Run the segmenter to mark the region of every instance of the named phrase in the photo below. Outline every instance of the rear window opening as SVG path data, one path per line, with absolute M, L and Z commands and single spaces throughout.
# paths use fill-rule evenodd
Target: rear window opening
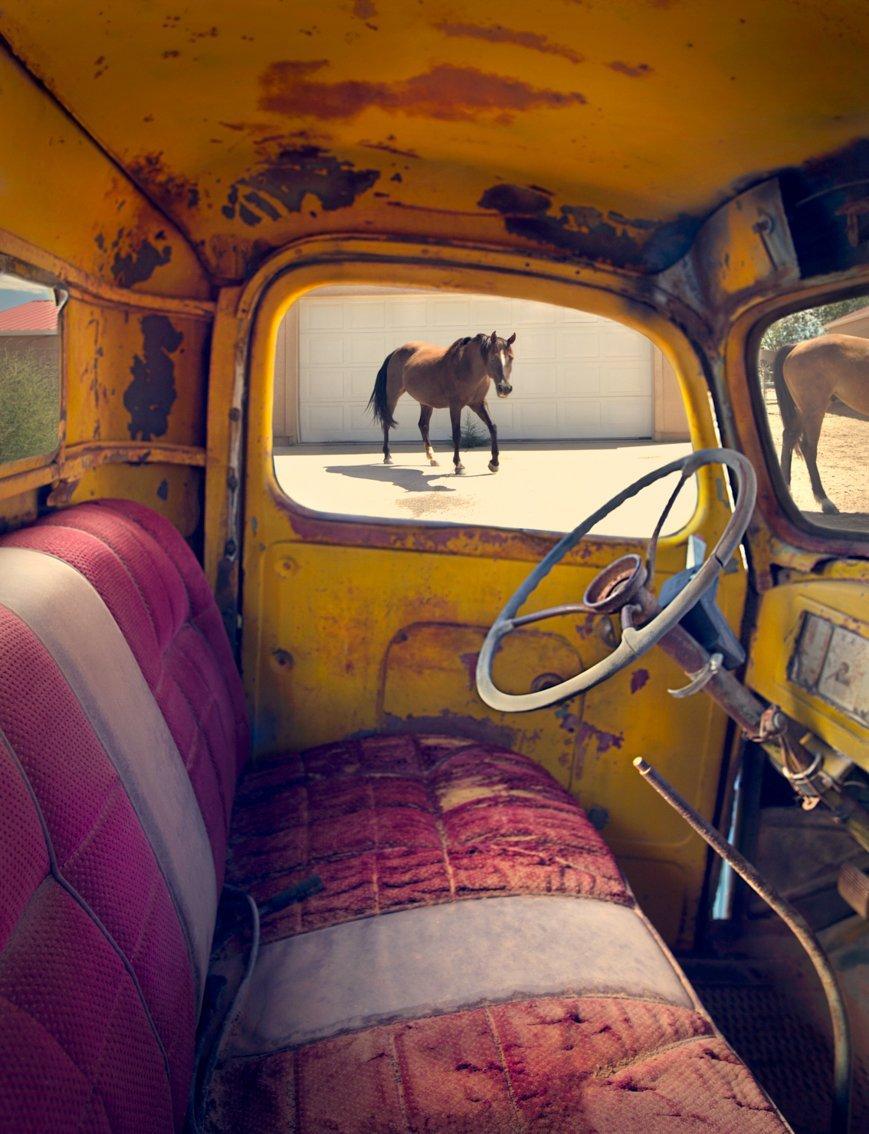
M 676 376 L 663 354 L 643 335 L 619 323 L 586 312 L 535 302 L 473 294 L 365 286 L 337 286 L 314 289 L 292 306 L 280 326 L 276 352 L 274 419 L 274 462 L 277 482 L 296 503 L 327 514 L 357 518 L 444 522 L 565 532 L 631 481 L 691 450 L 687 422 Z M 461 411 L 461 476 L 454 474 L 450 412 L 446 407 L 433 409 L 428 431 L 436 467 L 427 459 L 419 427 L 421 403 L 406 391 L 395 404 L 389 442 L 392 464 L 383 464 L 383 431 L 368 405 L 383 361 L 406 343 L 425 342 L 444 349 L 464 339 L 483 356 L 490 349 L 513 354 L 507 396 L 498 396 L 494 381 L 485 399 L 498 434 L 498 471 L 490 472 L 491 442 L 487 426 L 468 406 Z M 603 534 L 645 537 L 673 487 L 669 477 L 625 505 L 598 530 Z M 697 501 L 694 486 L 687 486 L 672 515 L 670 531 L 688 522 Z
M 58 446 L 61 409 L 61 357 L 60 312 L 66 294 L 17 275 L 0 272 L 0 464 L 52 454 Z

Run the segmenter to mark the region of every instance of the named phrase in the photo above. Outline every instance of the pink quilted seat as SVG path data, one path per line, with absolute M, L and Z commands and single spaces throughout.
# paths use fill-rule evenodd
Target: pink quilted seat
M 0 1113 L 14 1116 L 10 1129 L 165 1131 L 182 1125 L 192 1067 L 197 1007 L 191 964 L 176 910 L 154 852 L 111 760 L 50 652 L 29 625 L 0 602 L 0 773 L 5 788 L 0 816 L 4 868 L 0 874 L 0 995 L 3 999 L 1 1074 L 10 1076 L 0 1090 Z M 228 825 L 237 774 L 247 754 L 248 740 L 242 690 L 218 613 L 195 557 L 175 529 L 147 509 L 128 502 L 101 502 L 70 509 L 1 539 L 0 546 L 36 549 L 71 564 L 94 585 L 118 623 L 161 710 L 190 775 L 212 846 L 218 887 L 223 876 Z
M 0 1126 L 14 1131 L 166 1132 L 184 1126 L 204 968 L 197 950 L 211 942 L 214 909 L 224 876 L 252 892 L 263 907 L 262 947 L 243 1011 L 228 1037 L 207 1120 L 212 1131 L 599 1131 L 741 1131 L 764 1134 L 787 1129 L 749 1074 L 720 1038 L 638 912 L 609 850 L 572 799 L 530 760 L 505 750 L 446 737 L 375 737 L 272 758 L 251 769 L 235 789 L 249 746 L 242 690 L 212 596 L 191 551 L 170 524 L 132 502 L 103 501 L 66 510 L 0 540 Z M 91 646 L 90 623 L 64 638 L 70 591 L 88 602 L 97 591 L 93 641 L 117 639 L 132 668 L 123 671 L 92 649 L 92 669 L 78 664 Z M 630 941 L 609 972 L 607 926 L 630 922 Z M 516 916 L 517 903 L 532 903 L 536 915 L 504 938 L 497 926 Z M 555 921 L 579 917 L 580 937 L 539 929 L 554 910 Z M 573 965 L 570 980 L 548 974 L 549 954 Z M 126 706 L 128 684 L 149 722 L 147 728 Z M 412 1000 L 428 978 L 434 990 L 432 1002 Z M 533 964 L 511 971 L 510 950 Z M 245 954 L 236 941 L 226 952 L 230 962 Z M 101 703 L 101 690 L 112 687 L 118 702 Z

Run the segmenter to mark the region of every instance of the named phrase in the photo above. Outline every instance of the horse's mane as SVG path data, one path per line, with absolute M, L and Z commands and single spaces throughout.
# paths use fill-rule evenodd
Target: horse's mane
M 462 349 L 470 343 L 476 340 L 482 340 L 487 337 L 483 334 L 478 334 L 475 336 L 466 336 L 458 339 L 448 347 L 446 353 L 449 354 L 456 352 Z

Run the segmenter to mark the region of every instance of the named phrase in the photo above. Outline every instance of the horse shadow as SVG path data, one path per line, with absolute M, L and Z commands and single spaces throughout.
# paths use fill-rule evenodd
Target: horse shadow
M 332 465 L 325 467 L 325 472 L 360 479 L 389 483 L 409 493 L 430 492 L 454 492 L 455 489 L 445 484 L 434 484 L 433 481 L 454 475 L 450 472 L 436 472 L 426 473 L 416 468 L 391 465 Z
M 361 479 L 391 483 L 409 493 L 428 492 L 455 492 L 456 488 L 446 484 L 433 484 L 437 480 L 455 480 L 455 474 L 451 466 L 437 471 L 425 472 L 417 468 L 393 465 L 374 464 L 370 465 L 333 465 L 324 467 L 325 472 Z M 492 476 L 491 472 L 481 473 L 469 473 L 465 471 L 461 477 L 462 482 L 478 476 Z

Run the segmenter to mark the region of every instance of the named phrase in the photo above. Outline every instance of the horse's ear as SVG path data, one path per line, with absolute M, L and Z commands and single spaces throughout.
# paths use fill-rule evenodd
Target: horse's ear
M 493 331 L 490 337 L 490 345 L 494 346 L 497 341 L 497 332 Z
M 507 340 L 507 346 L 509 346 L 515 341 L 516 337 L 516 333 L 514 331 Z

